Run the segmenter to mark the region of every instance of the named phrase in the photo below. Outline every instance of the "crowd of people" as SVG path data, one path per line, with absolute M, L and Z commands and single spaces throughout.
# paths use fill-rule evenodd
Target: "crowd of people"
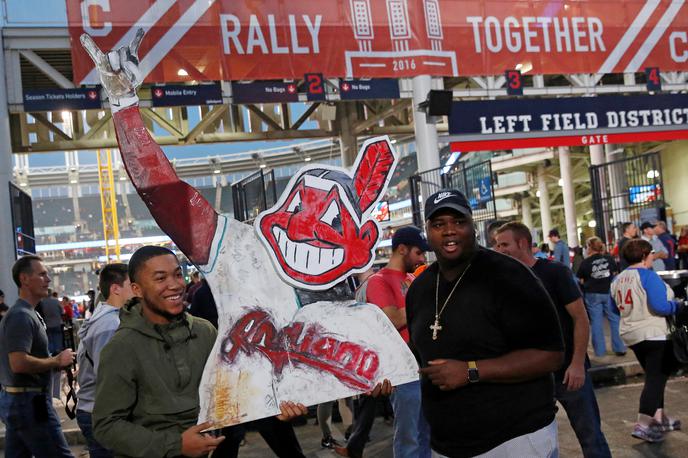
M 430 196 L 425 206 L 427 240 L 418 227 L 403 227 L 393 234 L 390 260 L 381 270 L 360 275 L 356 299 L 379 306 L 413 350 L 421 367 L 419 381 L 392 388 L 385 382 L 375 392 L 340 400 L 339 409 L 348 426 L 346 445 L 334 440 L 329 426 L 332 402 L 317 407 L 324 445 L 342 456 L 362 457 L 373 424 L 379 394 L 389 394 L 394 418 L 394 457 L 557 456 L 556 401 L 563 405 L 585 457 L 610 456 L 590 375 L 587 349 L 590 338 L 596 357 L 607 355 L 603 319 L 608 319 L 613 354 L 622 356 L 630 347 L 646 373 L 633 436 L 648 442 L 660 442 L 668 431 L 680 429 L 681 421 L 669 416 L 664 405 L 664 386 L 679 365 L 673 356 L 665 316 L 677 313 L 681 304 L 655 271 L 677 266 L 670 261 L 685 250 L 685 239 L 669 240 L 664 224 L 644 223 L 622 225 L 623 234 L 611 254 L 596 236 L 585 242 L 585 256 L 574 273 L 566 244 L 556 230 L 550 232 L 552 251 L 533 243 L 531 229 L 519 222 L 502 222 L 491 232 L 491 248 L 478 245 L 470 204 L 460 192 L 452 190 Z M 209 285 L 198 273 L 185 285 L 177 256 L 166 248 L 149 246 L 136 251 L 128 264 L 109 264 L 100 271 L 98 290 L 102 299 L 96 308 L 94 292 L 84 308 L 77 352 L 65 347 L 64 326 L 74 318 L 72 302 L 49 290 L 49 273 L 39 256 L 21 257 L 11 270 L 20 295 L 14 307 L 0 307 L 3 314 L 0 324 L 0 415 L 6 426 L 5 456 L 71 456 L 51 401 L 54 374 L 78 361 L 78 408 L 75 415 L 92 457 L 129 456 L 201 456 L 215 449 L 214 457 L 238 456 L 246 425 L 225 428 L 215 435 L 204 432 L 210 424 L 196 425 L 200 376 L 217 334 L 217 311 Z M 304 456 L 291 424 L 284 421 L 306 413 L 305 406 L 285 402 L 280 416 L 256 421 L 254 425 L 277 456 Z M 432 250 L 437 261 L 427 267 L 425 255 Z

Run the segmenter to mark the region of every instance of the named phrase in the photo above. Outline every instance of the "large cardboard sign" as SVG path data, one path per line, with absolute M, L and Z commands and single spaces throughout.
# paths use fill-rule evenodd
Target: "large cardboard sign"
M 90 59 L 77 43 L 81 33 L 88 32 L 102 49 L 113 49 L 130 42 L 139 26 L 147 31 L 147 39 L 140 50 L 141 68 L 148 82 L 278 79 L 302 79 L 306 73 L 318 72 L 327 77 L 407 77 L 424 74 L 440 76 L 475 75 L 501 75 L 507 69 L 517 69 L 532 74 L 616 73 L 641 71 L 645 67 L 658 67 L 663 71 L 684 71 L 688 56 L 688 11 L 684 0 L 597 0 L 570 2 L 487 0 L 322 0 L 315 2 L 272 0 L 254 2 L 242 0 L 67 0 L 75 84 L 95 84 L 99 80 Z
M 200 399 L 199 422 L 211 421 L 216 428 L 278 414 L 281 400 L 312 405 L 368 391 L 384 378 L 396 385 L 418 380 L 418 364 L 395 327 L 379 307 L 332 294 L 332 288 L 353 273 L 367 269 L 372 263 L 380 232 L 370 213 L 383 194 L 396 163 L 396 156 L 387 137 L 377 137 L 366 142 L 352 171 L 326 165 L 306 166 L 291 180 L 277 204 L 259 215 L 253 228 L 223 215 L 218 220 L 208 264 L 201 267 L 217 303 L 219 336 L 206 364 L 199 391 Z M 293 286 L 301 288 L 298 295 Z

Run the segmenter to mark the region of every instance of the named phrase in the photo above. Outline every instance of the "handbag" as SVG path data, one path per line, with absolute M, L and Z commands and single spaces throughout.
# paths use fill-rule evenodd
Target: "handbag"
M 669 328 L 670 336 L 672 343 L 674 355 L 679 362 L 683 364 L 688 364 L 688 307 L 685 305 L 680 306 L 676 314 L 671 316 L 667 317 L 667 323 Z

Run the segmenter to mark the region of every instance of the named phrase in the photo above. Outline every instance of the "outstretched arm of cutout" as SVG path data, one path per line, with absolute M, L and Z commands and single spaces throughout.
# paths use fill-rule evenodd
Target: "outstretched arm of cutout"
M 110 100 L 118 143 L 125 167 L 134 186 L 159 226 L 191 261 L 198 265 L 207 264 L 218 217 L 212 206 L 196 189 L 179 179 L 169 161 L 145 127 L 139 111 L 136 89 L 142 80 L 138 65 L 138 49 L 144 33 L 140 29 L 130 45 L 104 54 L 87 34 L 82 35 L 81 42 L 95 63 L 105 90 Z

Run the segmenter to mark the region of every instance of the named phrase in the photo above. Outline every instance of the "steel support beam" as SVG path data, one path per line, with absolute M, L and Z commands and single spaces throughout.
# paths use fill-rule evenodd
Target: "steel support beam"
M 73 83 L 55 69 L 46 61 L 31 50 L 20 50 L 20 54 L 39 70 L 47 76 L 62 88 L 65 89 L 70 89 L 75 87 Z

